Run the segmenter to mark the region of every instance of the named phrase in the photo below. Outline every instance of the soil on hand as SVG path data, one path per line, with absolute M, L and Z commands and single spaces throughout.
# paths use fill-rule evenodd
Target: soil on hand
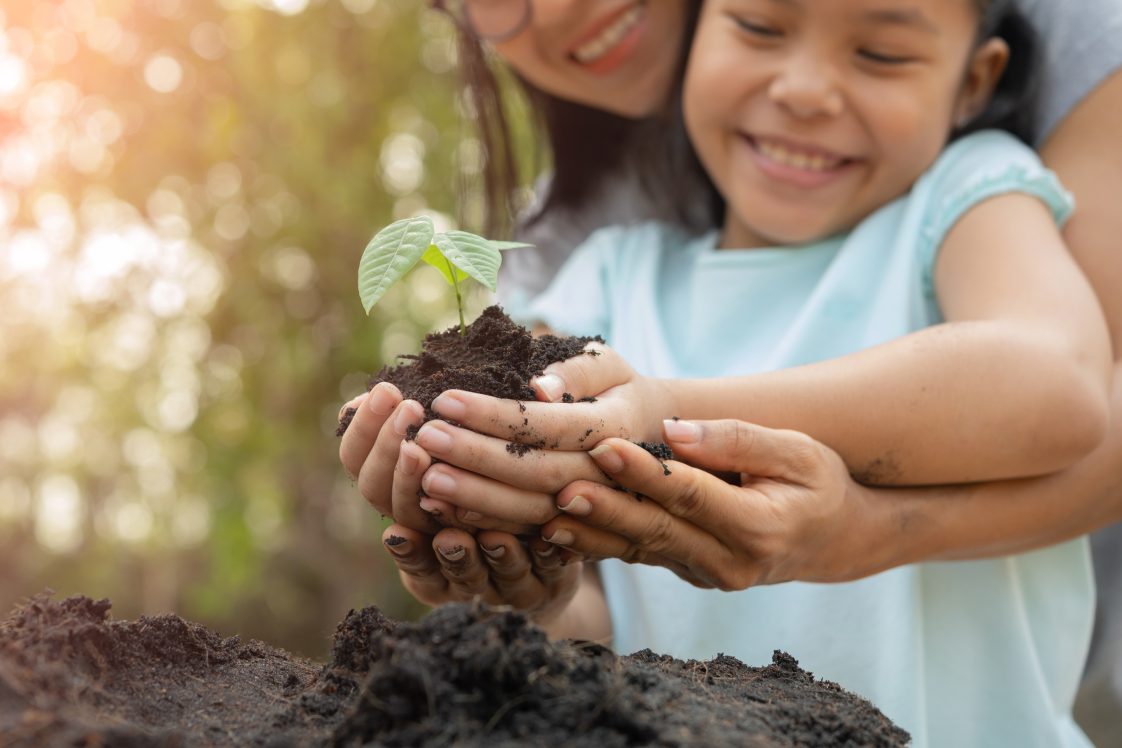
M 419 401 L 426 409 L 426 420 L 436 417 L 429 406 L 439 394 L 449 389 L 461 389 L 507 399 L 532 400 L 536 397 L 528 382 L 551 364 L 569 359 L 583 352 L 587 343 L 602 338 L 543 336 L 534 338 L 527 329 L 516 324 L 497 305 L 489 307 L 461 334 L 458 326 L 424 337 L 421 354 L 401 356 L 409 363 L 385 367 L 370 379 L 368 390 L 381 381 L 387 381 L 397 386 L 405 398 Z M 337 434 L 342 436 L 353 417 L 355 410 L 349 409 L 343 414 Z
M 349 613 L 336 629 L 331 660 L 322 666 L 256 642 L 242 643 L 172 615 L 128 621 L 109 621 L 109 602 L 77 597 L 55 602 L 41 595 L 15 610 L 0 626 L 0 736 L 5 744 L 89 746 L 357 746 L 711 746 L 901 746 L 909 739 L 870 703 L 800 669 L 794 659 L 778 651 L 767 667 L 749 667 L 730 657 L 685 662 L 645 651 L 623 658 L 596 644 L 552 641 L 517 612 L 466 604 L 444 606 L 416 624 L 393 622 L 372 608 Z

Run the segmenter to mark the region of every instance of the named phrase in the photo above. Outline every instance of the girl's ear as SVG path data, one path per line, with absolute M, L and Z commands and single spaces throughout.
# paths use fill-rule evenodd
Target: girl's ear
M 955 113 L 955 127 L 962 128 L 983 112 L 988 104 L 1009 60 L 1010 52 L 1007 42 L 999 37 L 992 37 L 978 46 L 971 57 L 956 104 Z

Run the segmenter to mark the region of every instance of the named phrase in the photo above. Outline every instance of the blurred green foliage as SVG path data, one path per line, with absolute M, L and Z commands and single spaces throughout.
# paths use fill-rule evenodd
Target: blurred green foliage
M 0 490 L 0 607 L 45 589 L 112 598 L 117 618 L 172 611 L 214 627 L 322 658 L 335 623 L 351 608 L 373 603 L 399 618 L 421 612 L 402 590 L 379 541 L 382 523 L 339 468 L 334 427 L 340 404 L 363 390 L 368 375 L 397 353 L 414 352 L 424 331 L 453 324 L 456 310 L 434 269 L 418 269 L 366 319 L 355 286 L 358 259 L 371 233 L 392 220 L 424 210 L 446 228 L 478 211 L 478 198 L 461 177 L 478 172 L 478 151 L 459 104 L 453 33 L 447 21 L 419 0 L 272 0 L 129 0 L 40 0 L 4 4 L 0 16 Z

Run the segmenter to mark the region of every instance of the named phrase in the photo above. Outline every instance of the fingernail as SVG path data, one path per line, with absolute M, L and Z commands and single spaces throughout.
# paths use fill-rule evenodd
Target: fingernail
M 438 547 L 437 549 L 439 554 L 444 558 L 453 562 L 462 560 L 466 555 L 466 549 L 462 546 L 458 545 L 450 548 Z
M 586 516 L 590 514 L 592 509 L 591 505 L 588 500 L 581 496 L 574 496 L 566 505 L 557 507 L 562 511 L 568 514 L 579 516 Z
M 602 444 L 589 451 L 589 454 L 603 470 L 609 473 L 616 473 L 622 471 L 624 467 L 623 460 L 616 450 L 611 446 L 606 444 Z
M 369 393 L 368 404 L 372 411 L 383 418 L 391 413 L 396 405 L 396 400 L 388 390 L 387 388 L 376 385 Z
M 483 515 L 475 511 L 469 510 L 460 514 L 460 520 L 467 522 L 477 522 L 483 519 Z
M 442 517 L 442 510 L 438 504 L 426 498 L 421 498 L 419 502 L 419 506 L 421 510 L 433 517 L 438 518 Z
M 393 421 L 393 427 L 398 436 L 404 437 L 409 429 L 415 422 L 414 414 L 411 408 L 403 407 L 398 409 Z
M 534 380 L 540 391 L 545 394 L 549 402 L 555 402 L 561 398 L 565 391 L 565 385 L 562 379 L 556 375 L 552 374 L 543 374 Z
M 392 535 L 384 540 L 384 544 L 391 553 L 398 556 L 402 556 L 408 554 L 411 549 L 409 541 L 406 538 L 399 536 Z
M 420 460 L 408 450 L 406 446 L 402 446 L 399 452 L 398 469 L 401 473 L 407 476 L 412 477 L 416 475 L 420 464 Z
M 366 394 L 363 394 L 351 399 L 340 408 L 339 415 L 339 420 L 349 411 L 356 410 L 361 400 Z
M 560 529 L 557 530 L 551 535 L 547 537 L 543 536 L 543 540 L 556 545 L 569 545 L 573 543 L 575 539 L 573 534 L 569 530 Z
M 443 393 L 434 399 L 431 406 L 433 411 L 447 418 L 458 421 L 463 419 L 467 412 L 466 404 L 455 396 L 449 393 Z
M 445 432 L 442 426 L 430 421 L 418 433 L 416 439 L 418 444 L 432 454 L 446 454 L 451 450 L 453 442 L 451 435 Z
M 496 559 L 502 558 L 506 552 L 506 546 L 501 545 L 491 548 L 489 548 L 481 544 L 480 547 L 489 558 Z
M 696 443 L 701 440 L 702 430 L 700 426 L 690 421 L 674 420 L 669 419 L 663 421 L 664 434 L 668 440 L 683 443 Z
M 438 496 L 451 497 L 456 491 L 457 483 L 455 479 L 442 472 L 435 472 L 431 470 L 427 472 L 422 480 L 422 488 L 431 496 Z

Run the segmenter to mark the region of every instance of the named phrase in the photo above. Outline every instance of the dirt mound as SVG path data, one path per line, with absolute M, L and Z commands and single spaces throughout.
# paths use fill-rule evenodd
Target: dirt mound
M 777 652 L 771 665 L 756 669 L 724 655 L 706 662 L 684 662 L 646 651 L 620 658 L 600 645 L 576 642 L 553 643 L 517 612 L 474 605 L 447 605 L 415 624 L 393 622 L 371 607 L 348 615 L 337 628 L 331 662 L 320 666 L 256 642 L 244 644 L 172 615 L 116 623 L 108 619 L 109 602 L 77 597 L 55 602 L 41 595 L 13 612 L 0 626 L 0 734 L 5 744 L 95 746 L 309 745 L 456 746 L 711 746 L 893 746 L 906 744 L 908 737 L 867 702 L 801 670 L 793 658 Z

